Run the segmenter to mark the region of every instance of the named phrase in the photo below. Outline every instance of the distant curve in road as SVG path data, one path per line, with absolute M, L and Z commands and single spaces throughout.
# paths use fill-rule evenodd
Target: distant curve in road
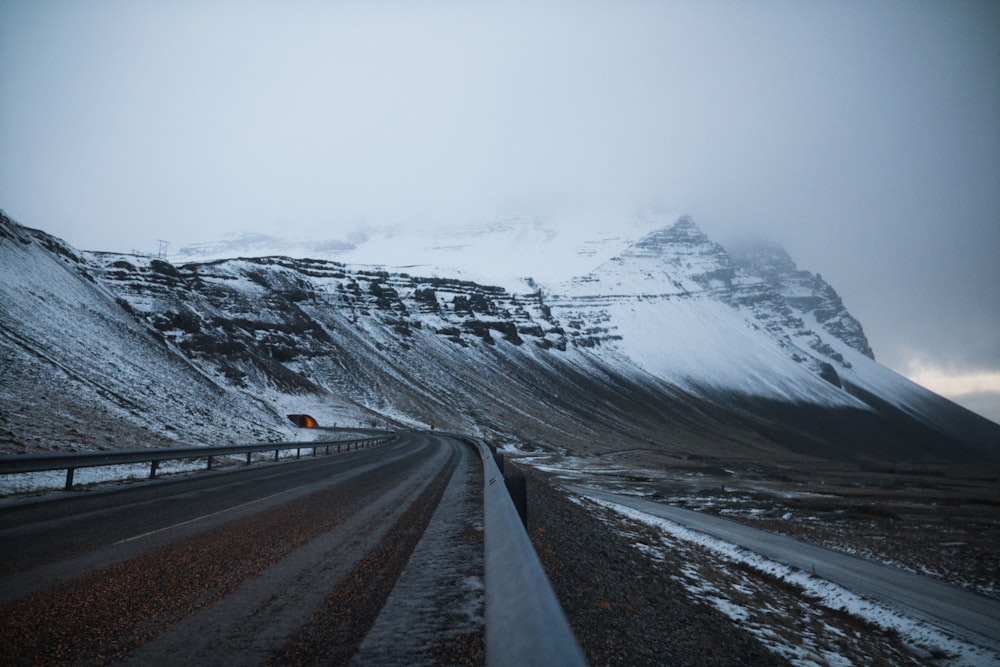
M 466 444 L 431 434 L 402 434 L 397 442 L 380 447 L 284 463 L 249 466 L 6 508 L 0 510 L 0 634 L 4 664 L 164 664 L 299 664 L 303 662 L 403 664 L 417 656 L 482 655 L 482 549 L 471 534 L 482 527 L 481 468 L 477 455 Z
M 566 485 L 567 489 L 576 494 L 626 506 L 654 516 L 660 517 L 727 542 L 741 546 L 778 562 L 809 572 L 814 568 L 818 575 L 855 593 L 881 601 L 953 632 L 975 643 L 1000 647 L 1000 602 L 964 589 L 926 577 L 808 543 L 789 537 L 757 529 L 725 518 L 642 499 L 575 485 Z

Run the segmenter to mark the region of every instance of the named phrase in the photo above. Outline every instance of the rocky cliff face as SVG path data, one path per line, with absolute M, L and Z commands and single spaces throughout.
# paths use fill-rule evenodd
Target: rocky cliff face
M 820 275 L 799 269 L 784 249 L 778 246 L 760 244 L 755 246 L 744 246 L 733 253 L 734 263 L 748 274 L 760 277 L 789 306 L 790 310 L 801 317 L 806 316 L 821 326 L 824 332 L 840 340 L 871 359 L 875 358 L 864 332 L 861 323 L 848 312 L 837 292 Z
M 202 361 L 231 383 L 243 387 L 263 380 L 291 393 L 318 389 L 309 371 L 333 357 L 342 371 L 350 358 L 345 345 L 369 345 L 378 351 L 407 356 L 421 336 L 447 342 L 457 352 L 471 346 L 495 346 L 500 340 L 514 347 L 532 345 L 545 349 L 566 349 L 567 336 L 548 316 L 536 295 L 513 295 L 500 288 L 444 278 L 427 278 L 349 267 L 337 262 L 277 257 L 225 260 L 174 266 L 161 260 L 94 252 L 92 258 L 95 274 L 169 345 L 191 359 Z M 328 388 L 362 392 L 362 383 L 351 384 L 345 379 Z M 325 379 L 347 377 L 332 369 Z

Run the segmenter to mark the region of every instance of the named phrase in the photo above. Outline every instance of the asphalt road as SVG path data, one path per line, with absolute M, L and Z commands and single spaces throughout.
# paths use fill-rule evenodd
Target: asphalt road
M 477 455 L 463 443 L 427 434 L 402 434 L 396 443 L 359 451 L 201 473 L 174 480 L 165 478 L 113 490 L 79 492 L 68 497 L 0 509 L 0 662 L 10 665 L 126 662 L 130 664 L 279 664 L 303 662 L 405 664 L 405 659 L 445 649 L 482 652 L 482 555 L 469 545 L 470 533 L 482 528 L 481 468 Z
M 857 594 L 883 602 L 910 615 L 923 619 L 966 638 L 974 643 L 1000 646 L 1000 602 L 936 580 L 870 561 L 861 559 L 785 536 L 767 532 L 716 516 L 641 499 L 578 486 L 567 485 L 568 489 L 577 494 L 623 505 L 654 516 L 660 517 L 733 544 L 741 546 L 778 562 L 810 572 L 815 568 L 816 574 Z

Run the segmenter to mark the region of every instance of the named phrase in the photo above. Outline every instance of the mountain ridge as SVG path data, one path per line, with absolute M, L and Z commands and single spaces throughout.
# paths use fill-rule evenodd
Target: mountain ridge
M 80 388 L 62 369 L 34 379 L 28 369 L 42 347 L 61 350 L 63 369 L 71 368 L 75 354 L 99 357 L 97 339 L 112 348 L 136 345 L 147 371 L 121 354 L 104 371 L 88 360 L 83 374 L 122 396 L 132 395 L 137 407 L 108 417 L 122 433 L 152 441 L 202 442 L 222 423 L 234 434 L 263 439 L 289 437 L 283 412 L 308 412 L 327 424 L 378 419 L 408 426 L 436 424 L 526 446 L 596 453 L 643 447 L 665 457 L 714 456 L 966 460 L 996 455 L 991 424 L 878 366 L 843 329 L 825 330 L 811 301 L 788 305 L 773 280 L 755 276 L 707 238 L 686 218 L 618 254 L 584 277 L 555 286 L 527 281 L 522 293 L 457 278 L 423 277 L 325 260 L 278 257 L 226 259 L 177 265 L 155 258 L 100 252 L 79 253 L 43 232 L 29 231 L 3 216 L 0 237 L 5 267 L 19 266 L 20 284 L 5 280 L 2 304 L 11 324 L 0 332 L 0 350 L 22 370 L 4 382 L 5 400 L 23 407 L 6 416 L 0 444 L 10 451 L 108 446 L 85 432 L 83 418 L 57 442 L 40 442 L 43 428 L 15 415 L 37 409 L 68 415 L 46 388 L 51 383 Z M 31 326 L 32 317 L 63 325 L 75 310 L 101 312 L 115 327 L 108 331 L 99 318 L 76 318 L 77 335 Z M 101 409 L 108 400 L 89 388 L 70 401 Z M 828 322 L 849 316 L 842 304 L 827 295 Z M 178 400 L 165 398 L 161 373 L 169 367 Z M 33 353 L 18 343 L 17 336 L 33 338 Z M 825 293 L 825 283 L 813 280 L 814 290 Z M 683 240 L 688 254 L 671 249 Z M 92 285 L 74 298 L 80 283 Z M 197 410 L 183 396 L 196 397 Z

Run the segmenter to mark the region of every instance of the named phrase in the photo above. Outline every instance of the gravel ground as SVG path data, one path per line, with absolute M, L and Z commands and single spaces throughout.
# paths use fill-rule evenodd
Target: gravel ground
M 651 561 L 642 557 L 631 544 L 549 485 L 544 474 L 522 467 L 528 486 L 528 531 L 537 553 L 591 666 L 613 665 L 786 665 L 787 661 L 768 651 L 757 639 L 709 606 L 693 601 L 686 590 L 667 576 Z

